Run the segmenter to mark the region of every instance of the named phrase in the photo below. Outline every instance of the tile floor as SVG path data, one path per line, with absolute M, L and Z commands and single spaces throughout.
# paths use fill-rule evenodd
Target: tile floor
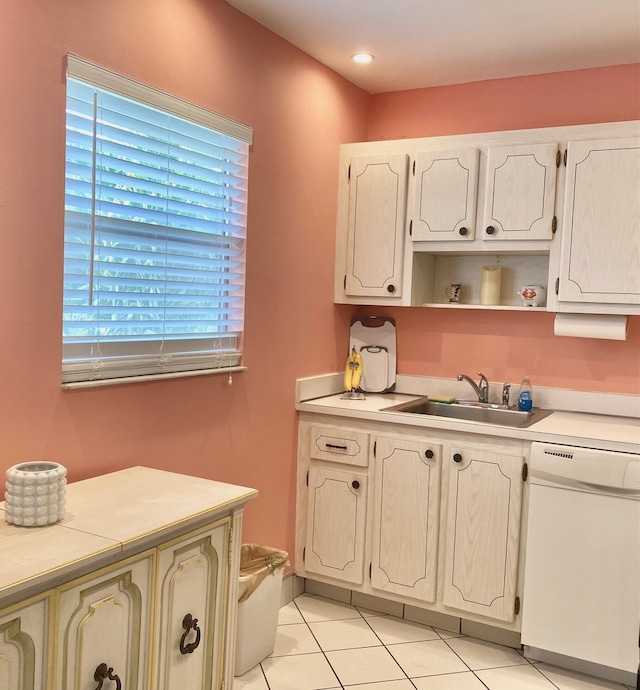
M 270 657 L 234 681 L 233 690 L 422 690 L 624 690 L 625 686 L 566 671 L 544 664 L 532 664 L 517 650 L 419 624 L 308 594 L 302 594 L 280 610 L 275 649 Z

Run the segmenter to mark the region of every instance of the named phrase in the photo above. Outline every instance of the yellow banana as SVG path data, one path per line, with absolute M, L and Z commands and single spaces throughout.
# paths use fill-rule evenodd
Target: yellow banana
M 346 364 L 344 372 L 344 388 L 345 392 L 351 392 L 352 388 L 353 374 L 354 370 L 353 363 L 353 349 L 351 355 L 347 359 Z
M 359 352 L 358 353 L 354 347 L 352 350 L 351 359 L 353 362 L 352 390 L 355 390 L 359 388 L 363 373 L 363 360 Z

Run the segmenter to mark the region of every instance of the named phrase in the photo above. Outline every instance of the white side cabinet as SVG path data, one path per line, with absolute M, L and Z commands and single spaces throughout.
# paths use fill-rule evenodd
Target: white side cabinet
M 218 690 L 233 683 L 239 554 L 244 504 L 258 494 L 252 489 L 145 468 L 137 467 L 67 485 L 67 515 L 59 524 L 33 529 L 0 523 L 0 676 L 1 690 Z M 105 512 L 94 508 L 100 503 L 117 507 Z
M 593 304 L 617 304 L 640 305 L 640 137 L 633 138 L 570 142 L 567 151 L 567 179 L 565 193 L 561 263 L 558 291 L 558 301 Z
M 49 664 L 49 615 L 52 597 L 44 595 L 0 612 L 0 689 L 5 690 L 45 690 L 49 688 L 48 668 Z
M 149 668 L 153 586 L 155 562 L 153 553 L 146 553 L 114 568 L 106 568 L 56 589 L 56 610 L 58 623 L 55 632 L 55 690 L 72 688 L 97 687 L 101 681 L 108 687 L 118 688 L 118 682 L 126 689 L 143 690 L 149 686 Z
M 155 629 L 155 653 L 157 676 L 153 684 L 154 690 L 181 690 L 185 688 L 219 688 L 222 680 L 224 641 L 224 607 L 228 576 L 230 519 L 226 519 L 213 526 L 162 545 L 158 550 L 158 577 L 155 602 L 159 615 Z

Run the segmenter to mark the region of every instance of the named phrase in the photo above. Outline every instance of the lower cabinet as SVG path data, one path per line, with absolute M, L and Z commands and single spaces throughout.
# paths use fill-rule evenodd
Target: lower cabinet
M 508 439 L 496 439 L 428 429 L 423 434 L 389 433 L 381 426 L 367 428 L 331 427 L 332 433 L 344 439 L 369 434 L 368 453 L 363 453 L 361 466 L 355 469 L 344 464 L 339 457 L 332 461 L 319 461 L 312 442 L 321 427 L 310 414 L 312 420 L 300 420 L 298 512 L 307 516 L 298 524 L 299 574 L 329 584 L 343 585 L 355 591 L 391 599 L 438 612 L 514 630 L 519 629 L 519 565 L 521 521 L 526 474 L 523 442 Z
M 48 667 L 49 629 L 48 623 L 51 601 L 49 595 L 25 602 L 4 611 L 0 611 L 0 689 L 5 690 L 42 690 L 49 687 Z
M 374 589 L 406 595 L 427 602 L 434 602 L 436 598 L 440 489 L 441 445 L 417 440 L 375 437 L 374 442 L 374 482 L 371 585 Z
M 357 472 L 337 470 L 312 465 L 308 471 L 308 482 L 307 525 L 304 560 L 306 571 L 335 578 L 348 583 L 362 584 L 364 576 L 364 554 L 367 500 L 367 476 Z
M 443 584 L 443 603 L 447 606 L 504 621 L 514 621 L 517 609 L 516 594 L 522 501 L 524 458 L 465 447 L 451 446 L 449 461 L 449 487 L 446 520 L 445 574 Z

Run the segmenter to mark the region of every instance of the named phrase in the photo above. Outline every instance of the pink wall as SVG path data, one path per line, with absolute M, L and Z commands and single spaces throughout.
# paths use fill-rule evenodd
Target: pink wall
M 430 376 L 453 377 L 460 372 L 471 374 L 482 371 L 493 381 L 519 382 L 525 373 L 531 376 L 533 384 L 579 390 L 640 394 L 640 317 L 630 317 L 628 337 L 624 342 L 559 337 L 553 336 L 553 315 L 544 313 L 456 311 L 416 308 L 373 310 L 396 319 L 398 332 L 398 369 L 399 373 Z M 381 94 L 373 95 L 369 119 L 368 140 L 394 139 L 629 120 L 640 119 L 640 64 L 636 64 Z M 373 311 L 358 309 L 359 315 Z
M 0 303 L 0 478 L 11 464 L 32 459 L 51 459 L 65 464 L 71 481 L 138 464 L 257 487 L 261 496 L 247 508 L 245 539 L 293 550 L 296 422 L 294 395 L 296 377 L 336 370 L 336 342 L 346 339 L 346 327 L 333 311 L 332 290 L 339 143 L 365 139 L 369 96 L 220 0 L 46 0 L 0 0 L 0 88 L 4 97 L 0 115 L 0 288 L 5 297 Z M 60 388 L 65 83 L 63 58 L 68 51 L 254 126 L 255 142 L 251 152 L 245 358 L 248 372 L 236 375 L 230 388 L 224 375 L 67 392 Z

